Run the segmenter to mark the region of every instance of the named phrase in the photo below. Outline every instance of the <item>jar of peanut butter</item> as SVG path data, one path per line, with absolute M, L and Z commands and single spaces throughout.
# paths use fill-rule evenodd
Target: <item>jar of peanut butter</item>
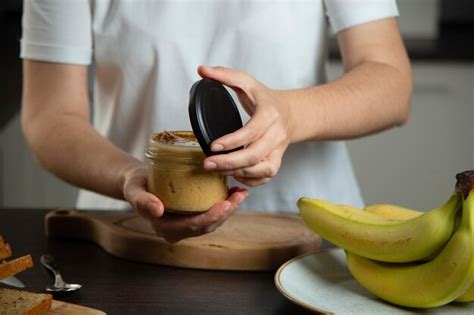
M 145 153 L 149 166 L 148 191 L 154 194 L 163 202 L 166 211 L 188 214 L 204 212 L 208 210 L 215 204 L 227 199 L 227 182 L 226 177 L 203 169 L 203 161 L 205 156 L 192 131 L 164 131 L 150 135 L 148 147 Z

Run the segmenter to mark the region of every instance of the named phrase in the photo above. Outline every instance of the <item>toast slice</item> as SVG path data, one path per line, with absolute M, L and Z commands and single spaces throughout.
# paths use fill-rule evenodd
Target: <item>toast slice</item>
M 6 244 L 2 236 L 0 234 L 0 260 L 11 256 L 11 249 L 9 245 L 10 244 Z
M 0 244 L 0 260 L 10 257 L 12 254 L 11 249 L 9 245 L 10 244 Z
M 17 290 L 0 288 L 0 315 L 41 315 L 46 314 L 51 307 L 52 301 L 52 295 L 48 294 L 43 294 Z
M 20 272 L 32 267 L 33 265 L 32 259 L 31 255 L 26 255 L 4 263 L 0 263 L 0 280 L 1 280 L 14 275 Z

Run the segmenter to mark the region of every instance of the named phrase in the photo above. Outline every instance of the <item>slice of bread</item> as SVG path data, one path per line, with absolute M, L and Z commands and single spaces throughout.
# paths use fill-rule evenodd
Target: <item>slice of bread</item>
M 0 263 L 0 280 L 1 280 L 14 275 L 20 272 L 32 267 L 33 265 L 32 259 L 31 255 L 26 255 L 10 261 L 2 263 Z
M 0 260 L 11 256 L 11 249 L 9 245 L 5 243 L 3 238 L 0 234 Z
M 46 314 L 51 307 L 52 301 L 52 296 L 49 294 L 43 294 L 17 290 L 0 288 L 0 315 L 41 315 Z
M 10 244 L 3 244 L 3 247 L 1 243 L 0 246 L 0 260 L 10 257 L 12 254 L 11 249 L 9 245 Z
M 52 296 L 49 294 L 41 294 L 24 291 L 2 288 L 0 288 L 0 315 L 41 315 L 46 314 L 51 307 L 52 301 Z M 32 267 L 33 263 L 31 255 L 26 255 L 10 261 L 1 263 L 1 260 L 11 256 L 11 249 L 8 243 L 7 245 L 0 234 L 0 281 L 1 280 L 7 278 L 27 269 Z

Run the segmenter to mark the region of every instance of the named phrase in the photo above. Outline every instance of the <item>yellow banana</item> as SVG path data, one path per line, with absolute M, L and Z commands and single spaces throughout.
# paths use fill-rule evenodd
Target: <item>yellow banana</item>
M 374 204 L 364 208 L 365 212 L 377 215 L 383 218 L 390 220 L 397 220 L 402 221 L 411 219 L 419 216 L 423 214 L 424 212 L 419 211 L 406 208 L 394 205 L 388 204 Z
M 372 213 L 368 211 L 364 211 L 364 209 L 360 209 L 349 205 L 341 204 L 342 205 L 337 205 L 338 208 L 349 217 L 352 217 L 356 212 L 357 216 L 359 216 L 364 217 L 370 219 L 374 219 L 378 222 L 384 222 L 386 218 L 382 216 L 377 213 Z
M 467 291 L 463 293 L 460 297 L 455 300 L 457 302 L 469 302 L 474 301 L 474 283 L 473 283 Z
M 390 262 L 407 262 L 422 259 L 429 256 L 445 245 L 452 233 L 455 219 L 460 203 L 460 195 L 456 193 L 441 207 L 432 210 L 412 219 L 404 221 L 396 221 L 384 219 L 379 216 L 369 217 L 360 213 L 370 213 L 348 207 L 342 208 L 327 201 L 307 198 L 301 198 L 298 202 L 298 206 L 302 219 L 312 230 L 334 244 L 359 255 L 381 261 Z
M 396 264 L 379 262 L 365 258 L 353 253 L 347 252 L 347 259 L 349 270 L 357 281 L 372 293 L 385 300 L 395 304 L 411 307 L 425 308 L 443 305 L 452 301 L 459 297 L 470 288 L 474 279 L 474 265 L 473 261 L 474 247 L 474 190 L 463 203 L 463 207 L 461 223 L 444 248 L 433 260 L 423 263 Z
M 364 209 L 365 211 L 378 216 L 385 219 L 402 221 L 411 219 L 420 216 L 425 212 L 410 209 L 394 205 L 388 204 L 374 204 L 369 206 Z M 429 256 L 419 260 L 421 261 L 427 261 L 431 260 L 438 255 L 442 248 L 441 248 Z M 456 216 L 456 218 L 453 230 L 457 229 L 457 228 L 460 223 L 460 216 Z
M 372 218 L 377 218 L 377 217 L 393 221 L 403 221 L 408 220 L 414 218 L 423 214 L 425 212 L 410 209 L 402 207 L 396 205 L 386 204 L 373 204 L 363 209 L 360 209 L 349 205 L 341 204 L 337 206 L 346 211 L 360 211 L 360 214 Z

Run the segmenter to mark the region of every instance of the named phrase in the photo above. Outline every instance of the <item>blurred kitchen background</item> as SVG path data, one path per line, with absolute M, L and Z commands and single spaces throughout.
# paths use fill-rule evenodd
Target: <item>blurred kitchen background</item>
M 364 138 L 347 142 L 357 177 L 366 203 L 388 202 L 419 209 L 428 209 L 443 202 L 453 189 L 454 175 L 458 172 L 474 168 L 474 0 L 398 0 L 401 30 L 412 62 L 415 81 L 411 120 L 402 128 L 398 128 Z M 45 208 L 74 206 L 77 190 L 42 170 L 32 159 L 22 135 L 20 125 L 21 73 L 21 62 L 19 58 L 19 40 L 21 36 L 21 0 L 0 0 L 0 102 L 1 106 L 0 131 L 0 207 L 30 207 Z M 333 38 L 328 66 L 329 78 L 336 78 L 342 71 L 337 45 Z M 61 154 L 61 147 L 56 153 Z

